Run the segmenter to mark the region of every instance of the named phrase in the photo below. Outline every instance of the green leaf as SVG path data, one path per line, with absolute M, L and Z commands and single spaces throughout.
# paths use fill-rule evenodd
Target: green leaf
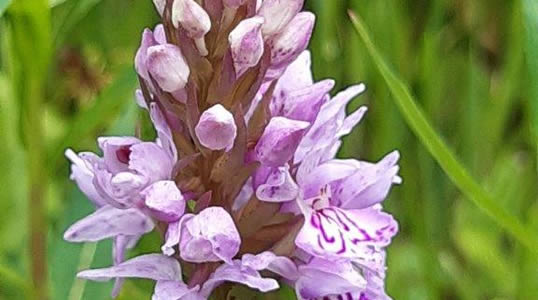
M 53 32 L 54 45 L 57 47 L 62 44 L 64 40 L 71 31 L 83 18 L 87 16 L 90 11 L 102 0 L 72 0 L 66 1 L 64 0 L 60 3 L 56 3 L 57 6 L 54 11 L 57 22 L 54 23 Z
M 512 236 L 536 254 L 538 254 L 538 240 L 533 233 L 527 228 L 514 216 L 498 205 L 499 201 L 490 196 L 460 163 L 456 157 L 426 119 L 422 110 L 416 103 L 407 86 L 389 67 L 373 43 L 362 21 L 354 13 L 349 12 L 352 21 L 356 31 L 364 43 L 369 53 L 393 95 L 396 103 L 407 123 L 433 157 L 452 181 L 468 199 L 474 203 Z
M 12 1 L 13 0 L 0 0 L 0 15 L 1 17 L 4 11 L 5 11 Z

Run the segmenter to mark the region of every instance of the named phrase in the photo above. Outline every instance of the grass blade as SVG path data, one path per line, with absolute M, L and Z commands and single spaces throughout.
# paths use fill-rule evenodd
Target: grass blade
M 532 129 L 534 134 L 537 145 L 536 146 L 538 149 L 538 69 L 538 37 L 536 33 L 538 32 L 538 2 L 531 0 L 522 0 L 524 16 L 524 21 L 526 32 L 526 59 L 528 66 L 530 89 L 529 102 L 531 114 Z
M 408 124 L 429 152 L 460 191 L 498 224 L 517 240 L 530 249 L 534 254 L 538 254 L 538 239 L 514 216 L 501 207 L 482 187 L 478 182 L 474 180 L 465 168 L 460 163 L 456 157 L 426 119 L 422 110 L 416 103 L 408 88 L 388 66 L 374 45 L 362 21 L 351 10 L 349 14 L 357 33 L 361 38 L 374 62 L 393 95 L 397 105 Z

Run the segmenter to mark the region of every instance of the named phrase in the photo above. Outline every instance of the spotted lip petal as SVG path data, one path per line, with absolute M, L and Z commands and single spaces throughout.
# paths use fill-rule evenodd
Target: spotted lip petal
M 312 255 L 326 259 L 349 259 L 366 260 L 371 257 L 372 249 L 380 247 L 386 246 L 390 243 L 391 239 L 397 232 L 398 226 L 395 220 L 388 214 L 382 212 L 379 208 L 375 207 L 359 210 L 346 210 L 335 207 L 330 207 L 314 210 L 301 203 L 301 206 L 305 212 L 305 223 L 298 235 L 295 242 L 297 246 Z

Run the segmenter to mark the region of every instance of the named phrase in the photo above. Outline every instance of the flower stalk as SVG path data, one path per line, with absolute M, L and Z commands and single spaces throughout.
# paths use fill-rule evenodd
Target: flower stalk
M 116 280 L 113 297 L 119 293 L 123 280 L 130 277 L 147 278 L 156 281 L 153 299 L 227 299 L 235 285 L 244 285 L 260 294 L 276 290 L 283 281 L 293 285 L 299 299 L 389 299 L 384 290 L 385 250 L 398 230 L 396 220 L 382 210 L 382 203 L 393 185 L 401 182 L 398 172 L 398 152 L 392 152 L 376 163 L 335 158 L 342 138 L 360 122 L 367 109 L 361 108 L 347 116 L 346 105 L 365 90 L 364 83 L 352 86 L 332 97 L 328 94 L 335 84 L 331 79 L 313 83 L 310 54 L 306 49 L 314 26 L 315 15 L 302 11 L 303 0 L 227 1 L 162 0 L 153 2 L 163 21 L 152 30 L 145 29 L 134 63 L 140 79 L 137 103 L 149 113 L 158 137 L 153 141 L 143 141 L 135 137 L 102 137 L 97 140 L 103 155 L 67 150 L 66 155 L 72 163 L 71 177 L 94 204 L 97 211 L 70 226 L 64 238 L 72 243 L 114 239 L 114 265 L 108 268 L 82 271 L 77 276 L 91 280 Z M 139 238 L 156 228 L 164 232 L 161 253 L 148 254 L 125 260 L 125 252 L 134 247 Z

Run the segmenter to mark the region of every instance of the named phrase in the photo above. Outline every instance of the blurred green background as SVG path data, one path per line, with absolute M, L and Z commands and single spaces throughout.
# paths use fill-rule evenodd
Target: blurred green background
M 306 0 L 306 7 L 317 14 L 318 20 L 310 48 L 313 52 L 315 78 L 336 78 L 339 89 L 360 81 L 367 83 L 368 91 L 354 101 L 350 110 L 362 105 L 370 106 L 366 119 L 346 140 L 340 156 L 376 160 L 394 148 L 401 151 L 401 174 L 405 183 L 394 189 L 385 206 L 400 222 L 401 231 L 389 249 L 387 289 L 393 299 L 538 299 L 538 255 L 522 245 L 498 225 L 500 221 L 485 214 L 460 192 L 426 150 L 427 141 L 419 141 L 406 122 L 387 85 L 352 26 L 346 11 L 351 9 L 363 19 L 379 52 L 408 86 L 434 127 L 474 178 L 487 192 L 501 211 L 516 217 L 534 237 L 538 234 L 537 172 L 538 92 L 538 0 Z M 44 290 L 54 299 L 108 299 L 111 285 L 74 280 L 76 271 L 91 266 L 110 265 L 110 243 L 76 245 L 62 242 L 62 233 L 69 224 L 93 209 L 68 178 L 68 164 L 62 153 L 67 148 L 96 151 L 95 137 L 105 134 L 131 135 L 147 117 L 135 105 L 133 92 L 138 83 L 132 63 L 142 29 L 153 26 L 158 20 L 150 0 L 0 0 L 0 299 L 22 299 L 34 297 Z M 120 299 L 150 299 L 152 285 L 149 281 L 128 281 Z M 148 235 L 131 254 L 159 250 L 158 237 Z M 290 299 L 289 291 L 273 295 L 274 299 Z M 32 285 L 32 278 L 40 279 L 43 273 L 48 277 Z

